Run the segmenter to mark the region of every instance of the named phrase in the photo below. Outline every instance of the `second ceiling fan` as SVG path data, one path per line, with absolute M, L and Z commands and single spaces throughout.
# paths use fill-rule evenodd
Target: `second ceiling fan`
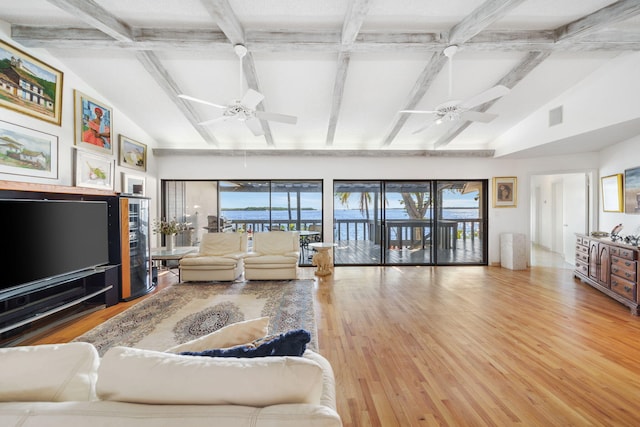
M 212 125 L 232 119 L 235 119 L 244 123 L 255 136 L 260 136 L 265 134 L 260 120 L 274 121 L 284 123 L 293 124 L 297 124 L 297 117 L 293 116 L 256 110 L 257 105 L 264 99 L 264 95 L 252 89 L 248 89 L 246 93 L 240 99 L 234 100 L 226 105 L 218 104 L 183 94 L 178 95 L 180 98 L 210 106 L 216 107 L 224 110 L 222 116 L 199 123 L 201 125 Z M 247 52 L 246 46 L 241 45 L 235 45 L 234 50 L 240 60 L 240 93 L 242 93 L 243 76 L 242 69 L 242 61 Z
M 436 106 L 434 110 L 401 110 L 402 113 L 427 114 L 432 114 L 432 120 L 428 121 L 425 125 L 412 132 L 415 134 L 423 131 L 435 124 L 440 124 L 445 121 L 455 121 L 459 120 L 468 121 L 474 121 L 487 123 L 495 119 L 498 116 L 495 114 L 472 110 L 473 108 L 503 96 L 510 92 L 510 89 L 501 85 L 497 85 L 468 99 L 463 101 L 455 100 L 450 100 L 440 105 Z M 446 47 L 443 54 L 448 58 L 449 66 L 449 99 L 451 99 L 452 93 L 452 63 L 453 57 L 457 51 L 458 47 L 454 45 Z

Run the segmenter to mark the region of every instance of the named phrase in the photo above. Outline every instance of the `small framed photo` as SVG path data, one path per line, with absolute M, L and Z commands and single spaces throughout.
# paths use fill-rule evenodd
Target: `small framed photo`
M 601 187 L 602 195 L 603 211 L 608 212 L 622 212 L 623 210 L 622 174 L 616 174 L 601 178 Z
M 635 167 L 637 168 L 626 169 L 624 176 L 624 195 L 625 213 L 630 214 L 640 214 L 640 167 Z
M 115 161 L 111 158 L 85 151 L 77 149 L 75 151 L 75 185 L 79 187 L 86 187 L 99 189 L 114 190 L 114 177 Z
M 6 122 L 0 121 L 0 172 L 12 174 L 54 179 L 58 178 L 58 137 L 56 136 Z
M 119 165 L 142 171 L 146 171 L 147 147 L 145 144 L 135 141 L 122 135 L 119 135 Z
M 0 99 L 0 106 L 49 122 L 60 125 L 61 121 L 63 82 L 63 73 L 31 56 L 15 47 L 0 40 L 0 60 L 2 95 Z
M 104 103 L 75 90 L 74 92 L 75 122 L 75 145 L 81 148 L 87 148 L 98 151 L 104 154 L 113 154 L 111 134 L 112 124 L 112 109 Z
M 145 196 L 145 176 L 130 175 L 132 174 L 122 173 L 122 194 L 136 195 Z
M 517 207 L 517 177 L 493 177 L 493 207 Z

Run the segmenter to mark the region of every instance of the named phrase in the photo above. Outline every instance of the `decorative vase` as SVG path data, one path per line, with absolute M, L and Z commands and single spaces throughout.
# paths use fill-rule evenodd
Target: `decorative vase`
M 165 238 L 166 242 L 166 250 L 169 251 L 173 251 L 175 247 L 176 235 L 177 234 L 169 234 L 168 236 L 167 234 Z

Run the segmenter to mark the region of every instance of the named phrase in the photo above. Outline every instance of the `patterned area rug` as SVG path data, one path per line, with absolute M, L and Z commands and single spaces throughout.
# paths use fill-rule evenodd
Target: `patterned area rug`
M 214 331 L 226 325 L 240 321 L 265 316 L 270 316 L 269 333 L 280 333 L 295 329 L 307 329 L 313 337 L 307 348 L 317 351 L 317 333 L 313 303 L 313 280 L 298 280 L 296 281 L 278 281 L 195 284 L 191 283 L 177 284 L 165 289 L 137 304 L 74 340 L 93 343 L 101 356 L 112 346 L 125 346 L 162 351 L 173 346 L 196 338 Z

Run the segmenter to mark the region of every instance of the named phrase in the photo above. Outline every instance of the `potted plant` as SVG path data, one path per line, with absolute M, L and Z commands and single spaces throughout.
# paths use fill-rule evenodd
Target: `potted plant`
M 177 234 L 184 231 L 188 229 L 189 224 L 185 222 L 179 222 L 175 218 L 168 221 L 164 219 L 155 219 L 153 223 L 152 231 L 156 234 L 161 234 L 166 236 L 166 249 L 171 252 L 175 246 L 175 238 Z

